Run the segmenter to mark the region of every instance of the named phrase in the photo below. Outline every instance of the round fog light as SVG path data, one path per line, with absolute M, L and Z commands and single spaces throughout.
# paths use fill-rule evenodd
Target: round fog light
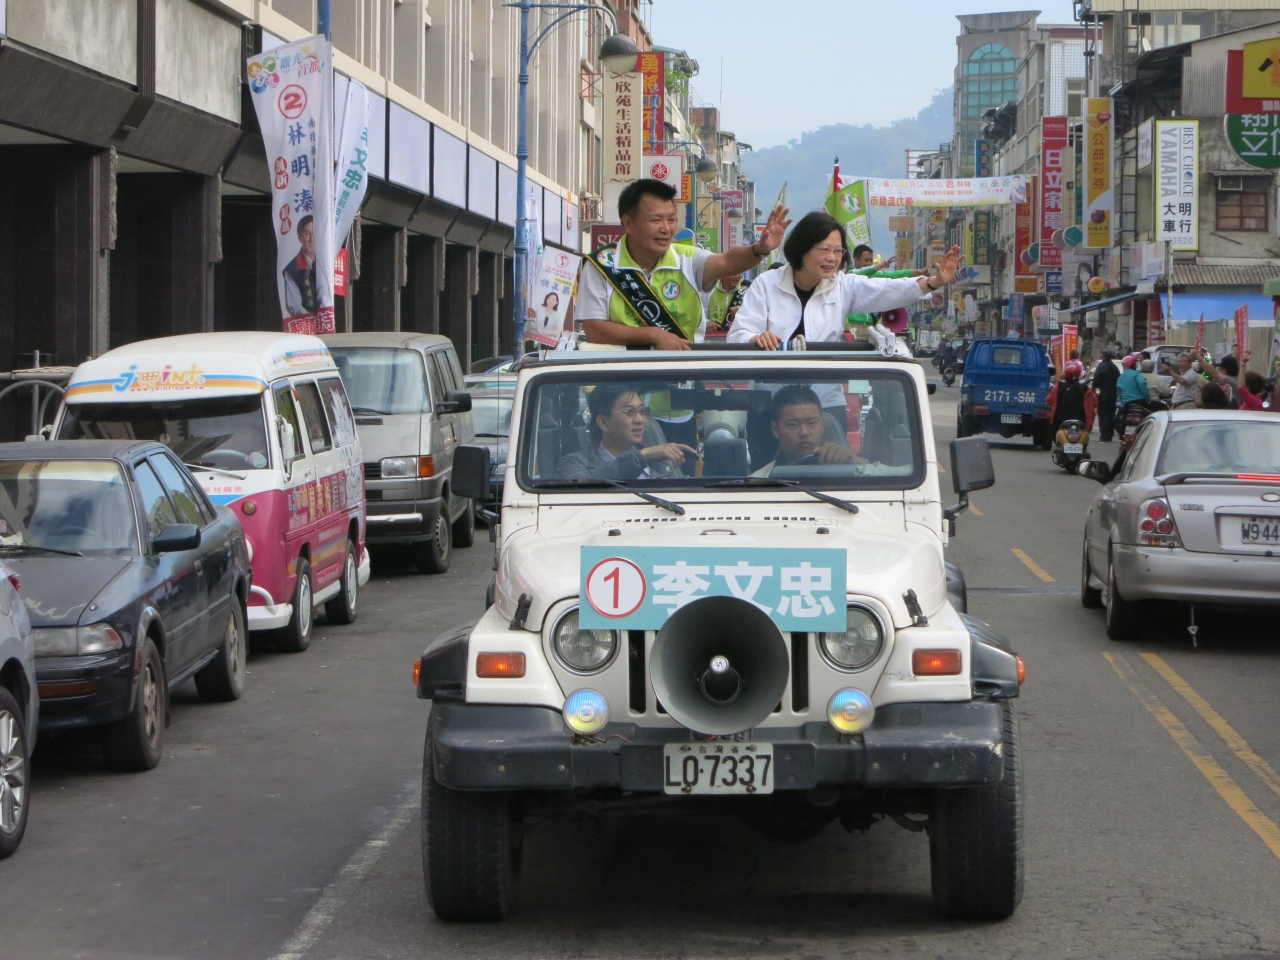
M 562 712 L 566 726 L 576 734 L 591 735 L 600 731 L 609 721 L 609 711 L 607 702 L 601 694 L 594 690 L 584 688 L 573 692 L 566 700 Z
M 860 733 L 870 726 L 875 714 L 874 705 L 868 696 L 860 690 L 852 688 L 845 688 L 835 693 L 830 699 L 827 709 L 828 720 L 835 729 L 841 733 L 848 734 Z

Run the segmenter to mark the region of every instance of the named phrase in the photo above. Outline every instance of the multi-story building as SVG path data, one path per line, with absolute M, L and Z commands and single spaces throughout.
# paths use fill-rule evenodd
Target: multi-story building
M 44 363 L 73 364 L 130 340 L 188 332 L 280 328 L 266 158 L 243 75 L 246 57 L 316 31 L 314 0 L 0 0 L 0 210 L 0 370 L 29 365 L 37 350 Z M 463 358 L 488 356 L 511 349 L 511 275 L 514 226 L 519 12 L 497 0 L 332 0 L 334 69 L 366 86 L 372 101 L 370 190 L 348 245 L 352 285 L 336 309 L 342 327 L 357 330 L 418 330 L 449 334 Z M 579 198 L 599 192 L 598 45 L 611 29 L 606 16 L 581 14 L 553 29 L 533 60 L 529 90 L 529 176 L 547 244 L 580 250 Z M 643 50 L 651 46 L 635 0 L 599 0 Z M 534 33 L 562 11 L 545 10 L 532 16 Z
M 960 32 L 957 38 L 957 64 L 954 72 L 953 151 L 951 169 L 958 178 L 975 176 L 975 143 L 980 137 L 982 119 L 986 112 L 1006 102 L 1019 100 L 1018 66 L 1026 56 L 1031 32 L 1035 26 L 1039 11 L 1019 11 L 985 14 L 959 15 Z

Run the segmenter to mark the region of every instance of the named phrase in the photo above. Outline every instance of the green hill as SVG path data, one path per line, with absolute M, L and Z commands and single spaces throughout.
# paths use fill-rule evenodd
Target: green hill
M 784 181 L 788 183 L 788 204 L 796 218 L 823 205 L 830 182 L 833 158 L 838 156 L 843 175 L 901 177 L 905 175 L 905 150 L 910 149 L 936 149 L 939 144 L 951 140 L 953 90 L 949 86 L 935 95 L 930 103 L 913 118 L 902 119 L 884 127 L 835 124 L 804 133 L 799 140 L 745 154 L 743 160 L 744 173 L 756 184 L 757 206 L 767 212 Z M 872 209 L 872 230 L 878 251 L 886 256 L 892 253 L 886 219 L 897 210 L 877 207 Z

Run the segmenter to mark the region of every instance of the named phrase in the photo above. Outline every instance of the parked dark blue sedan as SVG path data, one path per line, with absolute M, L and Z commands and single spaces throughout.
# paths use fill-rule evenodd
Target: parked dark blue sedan
M 167 447 L 157 442 L 79 440 L 65 442 L 0 444 L 0 557 L 18 572 L 33 629 L 42 733 L 73 727 L 101 727 L 107 764 L 118 770 L 149 770 L 160 761 L 169 690 L 193 675 L 200 697 L 210 701 L 239 699 L 244 685 L 246 644 L 245 607 L 252 578 L 242 528 L 229 509 L 216 507 Z

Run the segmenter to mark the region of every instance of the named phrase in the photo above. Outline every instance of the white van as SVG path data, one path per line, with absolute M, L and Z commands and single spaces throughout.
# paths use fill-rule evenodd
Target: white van
M 314 608 L 323 603 L 330 622 L 349 623 L 356 618 L 358 590 L 369 578 L 361 453 L 352 411 L 337 369 L 324 343 L 316 337 L 268 332 L 193 334 L 143 341 L 119 347 L 78 367 L 70 381 L 53 431 L 57 439 L 142 439 L 163 441 L 183 460 L 214 502 L 232 509 L 246 531 L 254 580 L 247 610 L 250 631 L 281 629 L 281 647 L 298 652 L 309 646 Z

